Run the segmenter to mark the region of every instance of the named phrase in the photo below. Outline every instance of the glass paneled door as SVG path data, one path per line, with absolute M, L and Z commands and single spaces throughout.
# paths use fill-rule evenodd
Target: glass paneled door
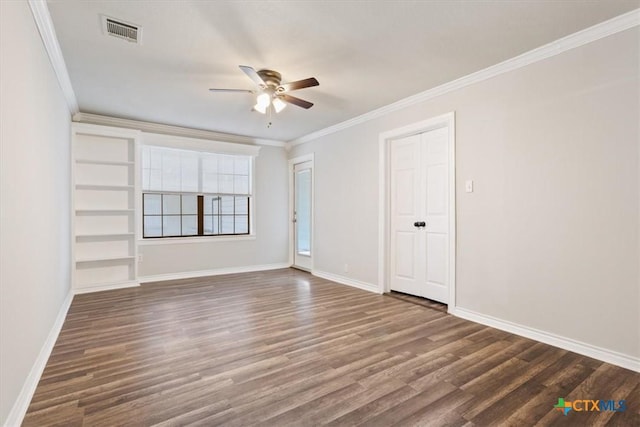
M 312 266 L 312 219 L 313 199 L 312 194 L 313 184 L 312 161 L 294 164 L 294 210 L 293 214 L 294 230 L 294 266 L 300 268 L 311 271 Z

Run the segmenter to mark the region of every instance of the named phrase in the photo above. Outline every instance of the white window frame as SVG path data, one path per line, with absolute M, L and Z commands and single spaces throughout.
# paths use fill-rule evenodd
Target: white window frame
M 255 163 L 261 147 L 247 144 L 233 143 L 151 133 L 143 132 L 140 143 L 137 147 L 137 158 L 141 160 L 136 164 L 136 180 L 135 203 L 136 213 L 135 217 L 137 233 L 136 238 L 138 245 L 156 245 L 194 243 L 206 243 L 232 241 L 255 240 L 256 235 L 255 218 L 256 207 L 255 180 Z M 151 237 L 143 238 L 143 228 L 142 196 L 144 192 L 142 188 L 142 150 L 144 146 L 152 146 L 221 154 L 251 156 L 251 180 L 250 184 L 251 190 L 249 208 L 249 234 L 236 235 L 168 237 Z

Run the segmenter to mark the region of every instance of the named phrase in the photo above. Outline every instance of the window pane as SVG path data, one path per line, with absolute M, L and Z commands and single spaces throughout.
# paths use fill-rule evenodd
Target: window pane
M 162 167 L 162 151 L 157 149 L 151 149 L 149 150 L 150 162 L 150 168 L 155 169 L 161 169 Z
M 214 154 L 208 154 L 202 153 L 202 168 L 205 173 L 209 173 L 216 174 L 218 173 L 218 156 Z
M 205 194 L 203 204 L 204 202 L 204 213 L 209 215 L 211 214 L 218 213 L 218 202 L 219 196 L 214 196 L 206 195 Z
M 198 235 L 197 222 L 197 215 L 182 215 L 182 235 Z
M 143 190 L 147 190 L 149 189 L 150 181 L 150 169 L 148 168 L 144 168 L 143 166 L 142 173 L 142 188 Z
M 223 174 L 233 174 L 234 172 L 234 157 L 236 156 L 221 155 L 219 156 L 218 167 L 218 173 Z
M 203 192 L 213 193 L 217 193 L 219 188 L 218 183 L 218 175 L 215 173 L 204 172 L 203 175 Z
M 248 216 L 244 215 L 237 215 L 233 218 L 235 218 L 235 233 L 238 234 L 247 234 L 249 229 L 248 224 Z
M 236 197 L 235 200 L 235 214 L 249 215 L 248 214 L 248 198 L 246 197 Z
M 162 196 L 158 194 L 144 194 L 143 199 L 144 215 L 161 215 L 161 202 Z
M 197 192 L 199 190 L 198 175 L 198 158 L 197 154 L 183 154 L 181 158 L 181 191 Z
M 213 234 L 213 217 L 210 215 L 205 215 L 204 218 L 203 224 L 204 228 L 203 232 L 208 235 Z
M 179 236 L 181 233 L 181 217 L 178 215 L 174 216 L 162 216 L 163 222 L 163 236 Z
M 220 213 L 223 214 L 233 214 L 234 212 L 234 197 L 230 196 L 222 196 L 220 202 Z
M 253 161 L 252 156 L 210 153 L 205 153 L 186 149 L 148 146 L 143 145 L 141 151 L 143 198 L 143 236 L 147 237 L 197 235 L 199 220 L 203 226 L 202 233 L 208 235 L 227 234 L 245 234 L 249 232 L 250 197 Z M 202 196 L 203 217 L 199 219 L 198 202 Z
M 212 224 L 213 234 L 220 234 L 220 218 L 222 218 L 218 215 L 214 215 L 213 217 L 212 215 Z
M 180 191 L 181 184 L 180 165 L 180 158 L 178 154 L 171 152 L 163 153 L 162 162 L 162 190 L 175 191 Z
M 247 157 L 236 157 L 234 163 L 234 174 L 239 175 L 249 175 L 249 158 Z
M 144 222 L 143 237 L 157 237 L 162 236 L 162 229 L 161 218 L 163 217 L 157 216 L 144 216 Z
M 182 214 L 197 215 L 197 195 L 182 195 Z
M 149 190 L 158 191 L 162 190 L 162 171 L 159 169 L 150 169 L 148 172 L 148 180 L 145 187 L 142 188 L 145 190 Z M 143 179 L 143 185 L 145 184 Z
M 218 173 L 218 156 L 214 154 L 206 154 L 202 153 L 202 192 L 217 193 L 218 191 L 218 185 L 217 181 Z
M 219 192 L 225 194 L 232 194 L 234 191 L 234 176 L 232 175 L 219 175 L 218 178 L 218 184 Z
M 233 234 L 234 232 L 234 217 L 232 216 L 221 216 L 220 219 L 221 219 L 220 230 L 220 234 Z
M 234 178 L 234 191 L 232 191 L 236 194 L 249 194 L 249 181 L 248 176 L 235 175 Z
M 296 173 L 295 182 L 295 192 L 296 230 L 296 246 L 298 254 L 304 254 L 309 255 L 311 248 L 311 173 L 309 169 L 305 169 Z
M 181 214 L 180 199 L 181 195 L 168 195 L 164 194 L 163 197 L 163 215 L 177 214 Z
M 150 153 L 151 149 L 147 146 L 143 146 L 142 151 L 142 166 L 143 170 L 145 169 L 149 169 L 151 164 L 150 159 Z

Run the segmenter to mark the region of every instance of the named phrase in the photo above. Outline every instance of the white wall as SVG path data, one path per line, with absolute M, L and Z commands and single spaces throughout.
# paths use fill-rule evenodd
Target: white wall
M 255 239 L 249 240 L 242 238 L 235 240 L 225 239 L 224 241 L 205 243 L 195 240 L 195 243 L 177 243 L 167 244 L 163 241 L 158 244 L 145 244 L 139 247 L 139 252 L 143 257 L 143 261 L 139 265 L 139 276 L 144 278 L 183 273 L 230 269 L 288 263 L 288 205 L 287 156 L 283 147 L 262 146 L 255 162 L 255 176 L 254 215 Z
M 1 35 L 0 40 L 0 122 L 1 126 L 0 153 L 0 403 L 0 424 L 4 424 L 51 329 L 70 287 L 70 192 L 69 188 L 70 114 L 45 51 L 27 2 L 11 2 L 1 1 L 0 6 Z
M 639 31 L 636 27 L 533 64 L 295 147 L 289 157 L 315 152 L 316 181 L 315 269 L 377 285 L 378 193 L 378 138 L 380 133 L 452 111 L 456 111 L 457 247 L 457 305 L 463 308 L 635 357 L 640 357 L 640 275 L 639 76 Z M 464 193 L 464 180 L 475 180 L 475 193 Z M 345 262 L 350 266 L 348 274 L 343 271 Z

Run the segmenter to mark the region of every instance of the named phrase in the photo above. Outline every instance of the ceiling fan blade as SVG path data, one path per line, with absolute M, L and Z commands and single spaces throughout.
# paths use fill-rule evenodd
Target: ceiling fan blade
M 245 93 L 253 93 L 255 92 L 251 90 L 239 89 L 224 89 L 210 88 L 209 91 L 214 92 L 226 92 Z
M 308 101 L 295 97 L 286 94 L 282 94 L 277 97 L 288 103 L 307 109 L 311 108 L 314 104 Z
M 278 87 L 278 92 L 284 92 L 297 90 L 320 85 L 317 79 L 313 77 L 307 79 L 286 83 L 283 84 Z
M 240 65 L 239 67 L 253 82 L 259 86 L 263 87 L 267 85 L 266 84 L 256 71 L 256 70 L 251 67 L 247 66 Z

